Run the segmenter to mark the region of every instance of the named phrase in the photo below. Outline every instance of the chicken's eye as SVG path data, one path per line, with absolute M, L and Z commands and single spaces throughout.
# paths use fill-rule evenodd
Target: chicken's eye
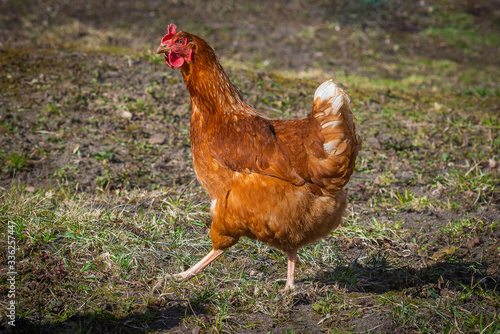
M 181 39 L 177 39 L 176 42 L 176 44 L 180 45 L 184 44 L 184 41 Z

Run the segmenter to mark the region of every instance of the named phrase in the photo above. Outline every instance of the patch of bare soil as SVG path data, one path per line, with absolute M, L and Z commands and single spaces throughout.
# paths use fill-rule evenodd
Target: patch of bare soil
M 6 152 L 16 152 L 26 163 L 18 170 L 1 169 L 0 187 L 9 187 L 19 183 L 37 188 L 70 184 L 82 191 L 93 192 L 100 188 L 108 190 L 186 184 L 193 180 L 190 158 L 188 134 L 179 130 L 186 129 L 189 121 L 189 110 L 186 106 L 187 96 L 181 88 L 181 83 L 173 77 L 167 77 L 152 64 L 115 57 L 67 52 L 40 54 L 28 54 L 12 50 L 2 50 L 0 56 L 4 59 L 17 59 L 2 65 L 3 70 L 14 72 L 16 77 L 10 79 L 14 87 L 1 97 L 5 101 L 10 101 L 0 120 L 10 128 L 2 141 L 2 149 Z M 167 80 L 171 80 L 167 93 L 163 94 Z M 163 88 L 150 85 L 154 81 Z

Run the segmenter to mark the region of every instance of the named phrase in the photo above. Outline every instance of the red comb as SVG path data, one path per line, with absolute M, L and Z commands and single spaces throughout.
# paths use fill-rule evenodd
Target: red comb
M 173 37 L 177 32 L 177 26 L 174 24 L 170 24 L 168 27 L 168 34 L 163 37 L 161 43 L 162 44 L 167 44 L 165 43 Z

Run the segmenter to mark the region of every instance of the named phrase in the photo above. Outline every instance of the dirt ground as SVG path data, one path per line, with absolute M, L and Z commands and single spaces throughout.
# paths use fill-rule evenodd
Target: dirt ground
M 442 312 L 438 300 L 454 300 L 448 306 L 470 315 L 470 332 L 492 333 L 500 328 L 500 300 L 498 295 L 500 272 L 499 82 L 498 36 L 500 29 L 499 1 L 426 1 L 414 2 L 369 0 L 351 3 L 340 1 L 255 1 L 251 3 L 184 1 L 4 1 L 0 3 L 0 111 L 0 192 L 18 189 L 25 195 L 46 193 L 85 194 L 88 201 L 105 195 L 134 214 L 163 214 L 155 190 L 189 195 L 190 203 L 208 205 L 208 198 L 194 176 L 189 139 L 189 97 L 178 71 L 171 71 L 154 52 L 169 22 L 206 39 L 217 52 L 227 72 L 250 103 L 270 117 L 299 118 L 309 113 L 315 88 L 324 78 L 336 77 L 351 95 L 360 133 L 366 139 L 356 173 L 347 187 L 350 201 L 345 229 L 303 252 L 304 259 L 315 249 L 326 258 L 333 244 L 341 265 L 332 266 L 326 259 L 302 264 L 297 293 L 279 300 L 254 297 L 270 306 L 244 308 L 249 301 L 235 293 L 228 298 L 235 311 L 220 324 L 212 305 L 192 285 L 180 287 L 185 299 L 157 297 L 147 309 L 119 316 L 104 307 L 112 315 L 100 318 L 91 312 L 69 312 L 70 318 L 44 322 L 42 311 L 22 309 L 18 330 L 48 332 L 81 332 L 143 332 L 316 333 L 331 332 L 384 333 L 459 332 Z M 241 266 L 248 280 L 267 281 L 283 276 L 276 266 L 277 252 L 265 250 Z M 38 258 L 45 248 L 55 255 L 53 243 L 32 244 L 20 243 L 25 259 L 36 258 L 43 264 L 19 269 L 22 276 L 39 275 L 58 266 L 59 257 Z M 121 195 L 139 189 L 151 195 L 147 200 L 130 204 Z M 206 227 L 187 227 L 186 236 L 206 235 Z M 69 274 L 80 280 L 84 275 L 62 269 L 54 275 L 64 281 Z M 25 279 L 19 289 L 28 292 L 41 281 Z M 453 30 L 454 24 L 468 33 L 463 39 Z M 129 287 L 139 301 L 144 289 Z M 15 215 L 4 210 L 2 224 Z M 166 262 L 165 257 L 151 265 L 158 269 Z M 232 256 L 247 252 L 245 243 Z M 351 297 L 340 303 L 339 294 Z M 210 224 L 205 214 L 201 224 Z M 413 302 L 397 305 L 399 299 Z M 433 322 L 427 331 L 423 324 Z M 50 296 L 48 289 L 39 296 Z M 453 24 L 442 29 L 443 22 Z

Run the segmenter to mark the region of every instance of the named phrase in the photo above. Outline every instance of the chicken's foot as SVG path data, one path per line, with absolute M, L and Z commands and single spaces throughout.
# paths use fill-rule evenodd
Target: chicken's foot
M 216 250 L 212 249 L 204 258 L 184 272 L 172 275 L 168 274 L 163 278 L 161 278 L 153 288 L 153 291 L 157 290 L 159 286 L 166 282 L 168 280 L 186 281 L 200 274 L 205 267 L 207 266 L 224 252 L 224 250 Z
M 287 254 L 288 266 L 287 275 L 287 279 L 285 287 L 283 291 L 291 290 L 295 289 L 295 282 L 294 278 L 295 272 L 295 265 L 297 258 L 297 252 L 298 251 L 294 250 L 292 251 L 288 251 Z

